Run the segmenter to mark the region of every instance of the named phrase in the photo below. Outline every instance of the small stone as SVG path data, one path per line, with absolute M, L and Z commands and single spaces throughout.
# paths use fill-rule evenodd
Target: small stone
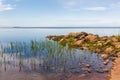
M 104 61 L 103 64 L 106 65 L 109 63 L 109 59 L 108 59 Z
M 91 64 L 86 64 L 85 66 L 87 67 L 91 67 Z
M 110 71 L 106 68 L 102 69 L 99 69 L 95 70 L 99 73 L 103 73 L 108 72 Z
M 85 75 L 87 74 L 82 74 L 78 76 L 79 78 L 87 76 Z
M 106 68 L 104 68 L 103 70 L 104 72 L 108 72 L 110 71 Z
M 101 56 L 104 60 L 108 59 L 108 54 L 102 54 Z
M 87 69 L 87 72 L 90 73 L 93 71 L 91 69 Z

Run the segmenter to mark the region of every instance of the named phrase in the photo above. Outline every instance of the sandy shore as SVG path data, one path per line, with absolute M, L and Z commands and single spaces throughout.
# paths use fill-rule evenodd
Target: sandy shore
M 119 80 L 120 78 L 120 57 L 116 58 L 116 59 L 113 65 L 114 65 L 112 69 L 111 70 L 110 76 L 110 80 Z

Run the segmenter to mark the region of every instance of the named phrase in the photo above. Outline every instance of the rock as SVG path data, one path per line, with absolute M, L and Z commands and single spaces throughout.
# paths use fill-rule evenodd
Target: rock
M 87 47 L 83 47 L 82 46 L 83 50 L 88 50 L 88 48 Z
M 104 60 L 108 59 L 108 54 L 101 54 L 101 56 Z
M 113 36 L 112 35 L 111 40 L 114 42 L 118 42 L 118 41 L 117 37 Z
M 116 57 L 110 57 L 110 60 L 115 61 Z
M 89 34 L 84 38 L 87 40 L 91 42 L 96 42 L 98 38 L 98 36 L 97 35 Z
M 85 42 L 83 40 L 79 40 L 75 42 L 74 45 L 75 45 L 79 46 L 83 44 Z
M 105 53 L 108 53 L 106 54 L 111 53 L 112 53 L 113 49 L 114 50 L 112 46 L 109 47 L 105 49 Z
M 108 39 L 108 37 L 106 36 L 102 37 L 101 36 L 101 41 L 107 41 Z
M 102 46 L 103 44 L 103 42 L 101 41 L 97 41 L 97 46 Z
M 82 37 L 87 35 L 87 33 L 85 32 L 78 32 L 74 33 L 76 32 L 72 32 L 68 34 L 69 37 L 80 38 L 81 37 L 82 39 Z
M 91 74 L 92 70 L 88 68 L 83 68 L 80 70 L 87 71 L 89 74 L 90 72 Z
M 116 46 L 114 47 L 116 48 L 120 48 L 120 42 L 112 42 L 112 45 Z
M 87 74 L 82 74 L 77 77 L 81 78 L 87 76 L 85 75 Z
M 75 32 L 71 32 L 67 35 L 70 37 L 76 37 L 76 33 Z
M 89 68 L 90 66 L 91 68 L 91 64 L 86 64 L 85 66 Z
M 102 69 L 99 69 L 95 70 L 99 73 L 103 73 L 108 72 L 110 71 L 106 68 Z
M 117 52 L 118 57 L 120 57 L 120 52 Z
M 108 59 L 104 61 L 103 64 L 106 65 L 109 63 L 109 59 Z
M 91 69 L 87 69 L 87 72 L 90 73 L 93 71 Z
M 99 48 L 95 49 L 95 52 L 100 53 L 101 51 L 101 49 L 97 49 Z
M 104 42 L 104 46 L 105 45 L 108 46 L 106 45 L 111 45 L 111 40 L 106 40 L 108 41 Z
M 79 40 L 86 38 L 85 37 L 85 35 L 80 36 L 76 38 Z
M 109 72 L 110 71 L 106 68 L 102 70 L 105 72 Z

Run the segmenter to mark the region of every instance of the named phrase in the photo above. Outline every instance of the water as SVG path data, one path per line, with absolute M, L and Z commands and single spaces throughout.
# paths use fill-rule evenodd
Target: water
M 96 29 L 92 28 L 87 29 L 79 29 L 81 28 L 75 29 L 28 29 L 11 29 L 13 28 L 6 29 L 2 29 L 1 27 L 0 32 L 0 80 L 9 80 L 7 79 L 11 78 L 10 80 L 56 80 L 60 80 L 61 78 L 64 80 L 66 79 L 66 75 L 68 79 L 73 77 L 69 76 L 69 75 L 76 76 L 84 74 L 88 75 L 84 78 L 85 77 L 81 77 L 81 79 L 86 80 L 88 79 L 93 80 L 95 77 L 96 79 L 97 80 L 104 80 L 108 73 L 96 73 L 103 68 L 111 69 L 111 62 L 107 65 L 103 65 L 104 60 L 101 58 L 99 54 L 81 50 L 71 48 L 68 46 L 65 47 L 59 44 L 59 42 L 50 41 L 45 38 L 48 35 L 60 35 L 67 34 L 70 32 L 84 32 L 82 31 L 89 33 L 97 34 L 101 36 L 105 36 L 118 35 L 120 30 L 120 29 L 113 29 L 101 28 Z M 93 73 L 89 73 L 85 70 L 87 69 L 86 64 L 91 64 L 90 70 L 91 68 L 92 72 Z M 97 78 L 94 76 L 92 76 L 97 74 L 98 75 Z M 102 77 L 103 79 L 100 78 Z

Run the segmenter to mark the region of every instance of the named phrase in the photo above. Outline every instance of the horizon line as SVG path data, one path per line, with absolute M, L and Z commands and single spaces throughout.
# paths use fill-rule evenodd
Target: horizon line
M 4 28 L 15 29 L 70 29 L 71 28 L 71 29 L 84 28 L 90 28 L 88 29 L 93 28 L 108 28 L 106 29 L 115 28 L 120 28 L 120 26 L 116 27 L 85 27 L 87 26 L 80 27 L 25 27 L 16 26 L 12 27 L 0 27 L 0 28 Z

